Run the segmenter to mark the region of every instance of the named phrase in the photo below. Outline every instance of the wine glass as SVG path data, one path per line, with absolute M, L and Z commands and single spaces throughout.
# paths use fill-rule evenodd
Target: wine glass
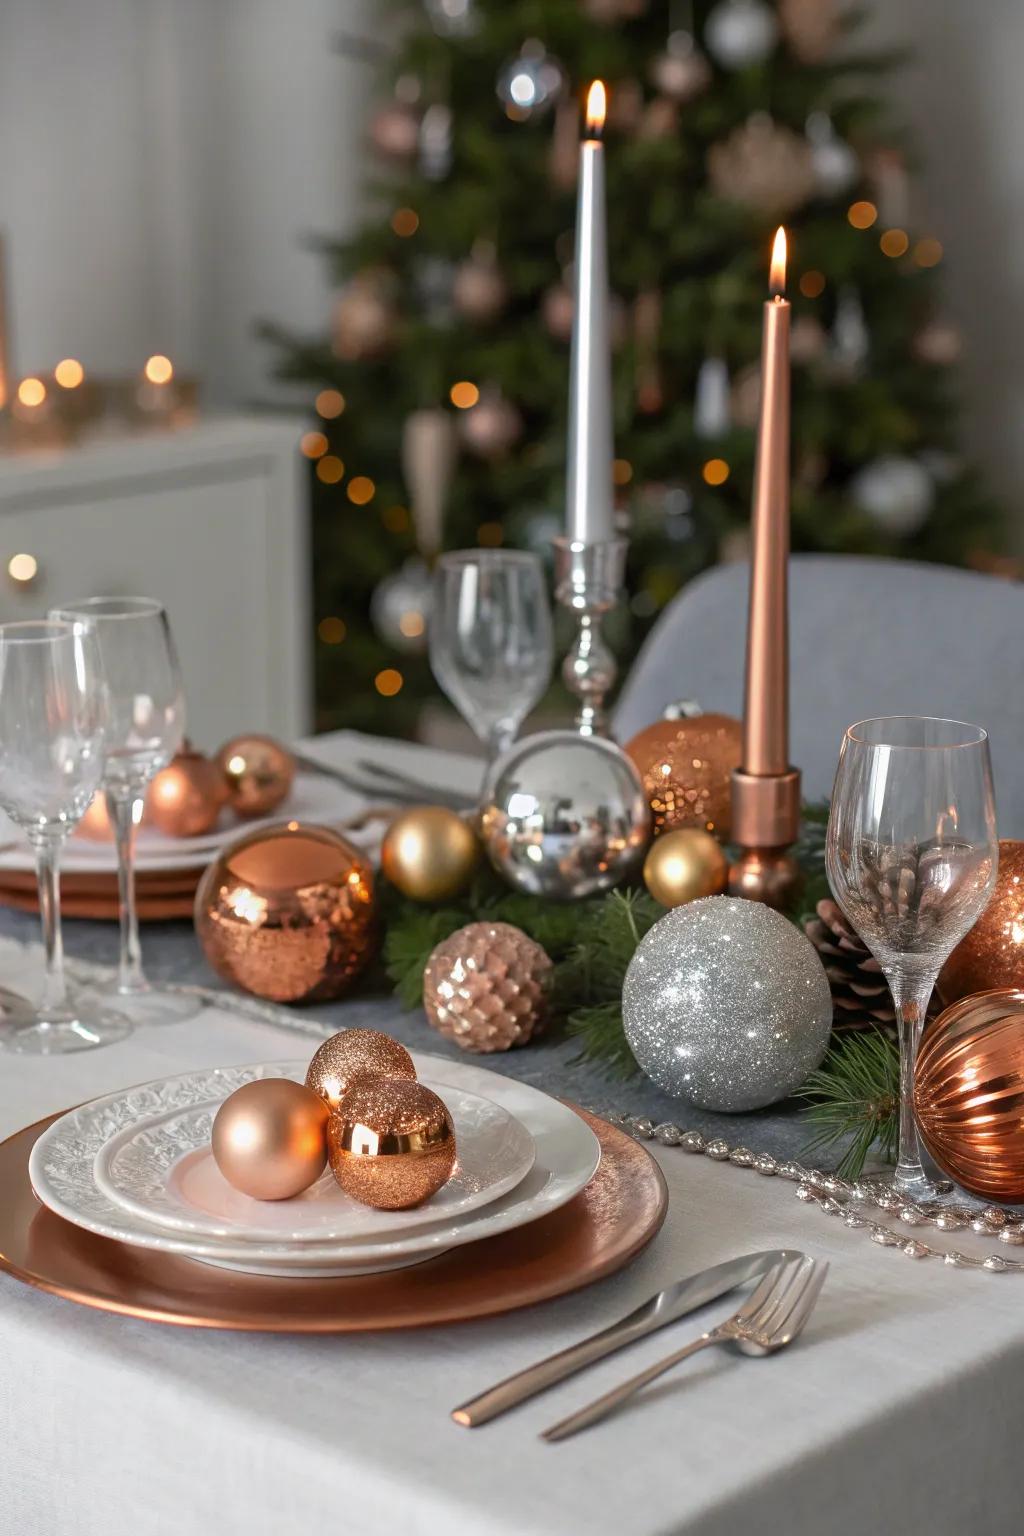
M 35 621 L 0 625 L 0 806 L 26 834 L 35 854 L 45 954 L 45 979 L 38 1009 L 17 1000 L 7 1005 L 3 1038 L 8 1048 L 24 1053 L 53 1054 L 82 1050 L 122 1040 L 133 1027 L 127 1018 L 82 995 L 70 1000 L 64 974 L 60 913 L 59 858 L 62 844 L 86 810 L 99 783 L 103 765 L 104 702 L 97 645 L 86 625 Z
M 909 716 L 865 720 L 847 729 L 840 753 L 827 832 L 826 867 L 831 889 L 844 914 L 879 963 L 891 990 L 896 1010 L 900 1055 L 900 1104 L 898 1160 L 893 1181 L 896 1189 L 911 1199 L 934 1198 L 938 1192 L 922 1168 L 913 1104 L 916 1053 L 931 994 L 942 965 L 985 908 L 994 885 L 998 856 L 994 799 L 987 733 L 982 728 L 956 721 Z
M 436 680 L 487 749 L 488 764 L 511 744 L 525 716 L 544 694 L 551 676 L 553 653 L 552 625 L 543 568 L 538 556 L 527 552 L 481 549 L 446 553 L 437 562 L 429 634 L 431 666 Z
M 116 998 L 136 1022 L 174 1022 L 194 1015 L 199 1010 L 195 1000 L 151 987 L 143 974 L 137 917 L 135 878 L 135 835 L 142 817 L 146 784 L 169 762 L 183 741 L 185 713 L 179 666 L 168 617 L 160 603 L 144 597 L 97 597 L 65 604 L 50 617 L 84 623 L 94 634 L 99 653 L 107 715 L 102 785 L 117 847 L 120 943 Z

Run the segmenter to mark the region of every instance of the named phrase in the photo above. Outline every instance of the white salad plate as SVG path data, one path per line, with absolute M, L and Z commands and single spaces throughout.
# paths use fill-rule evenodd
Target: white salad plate
M 91 1101 L 61 1117 L 39 1137 L 31 1152 L 29 1169 L 32 1186 L 40 1201 L 61 1217 L 103 1237 L 238 1270 L 285 1277 L 351 1275 L 402 1267 L 527 1224 L 560 1208 L 586 1186 L 598 1167 L 601 1149 L 593 1132 L 573 1110 L 535 1088 L 475 1066 L 413 1053 L 417 1073 L 437 1091 L 460 1090 L 487 1098 L 520 1122 L 535 1144 L 535 1162 L 516 1187 L 485 1206 L 439 1219 L 419 1229 L 354 1242 L 326 1241 L 303 1242 L 217 1238 L 160 1227 L 116 1204 L 95 1182 L 95 1160 L 108 1141 L 149 1118 L 220 1101 L 245 1083 L 262 1077 L 285 1076 L 302 1081 L 308 1064 L 306 1060 L 212 1069 L 163 1078 Z

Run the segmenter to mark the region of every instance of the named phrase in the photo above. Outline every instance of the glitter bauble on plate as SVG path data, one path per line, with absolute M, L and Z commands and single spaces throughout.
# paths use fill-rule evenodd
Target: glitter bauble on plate
M 382 1077 L 416 1079 L 416 1071 L 411 1057 L 405 1047 L 391 1037 L 379 1031 L 353 1028 L 340 1031 L 323 1042 L 312 1058 L 305 1080 L 306 1086 L 318 1094 L 333 1111 L 351 1087 Z
M 413 806 L 399 815 L 388 826 L 381 848 L 381 868 L 387 879 L 408 898 L 418 901 L 433 902 L 450 899 L 460 893 L 472 878 L 480 856 L 480 842 L 468 821 L 454 811 L 443 806 Z
M 242 818 L 266 816 L 279 807 L 287 797 L 294 781 L 296 766 L 294 757 L 283 744 L 271 737 L 255 733 L 235 737 L 223 745 L 217 754 L 216 762 L 224 778 L 228 798 L 233 810 Z
M 971 994 L 995 988 L 1024 986 L 1024 842 L 1002 839 L 998 848 L 998 867 L 994 889 L 988 904 L 975 924 L 949 957 L 939 977 L 938 988 L 944 1003 L 950 1004 Z
M 833 1008 L 826 974 L 811 944 L 789 921 L 759 902 L 718 895 L 673 909 L 643 937 L 628 968 L 623 989 L 623 1023 L 627 1041 L 642 1070 L 663 1090 L 708 1111 L 735 1112 L 763 1107 L 791 1094 L 822 1061 L 829 1041 Z
M 643 870 L 644 881 L 650 894 L 663 905 L 671 908 L 699 899 L 720 894 L 725 890 L 730 866 L 721 845 L 711 834 L 697 828 L 688 828 L 669 832 L 656 839 L 647 854 Z
M 376 935 L 376 914 L 372 873 L 366 858 L 343 837 L 328 828 L 292 822 L 255 830 L 230 845 L 207 869 L 196 893 L 195 928 L 208 962 L 223 979 L 270 1001 L 296 1003 L 325 1001 L 341 996 L 372 957 Z
M 285 1078 L 265 1078 L 243 1085 L 222 1102 L 213 1121 L 212 1152 L 220 1172 L 233 1187 L 257 1200 L 281 1200 L 297 1195 L 314 1183 L 323 1171 L 327 1160 L 326 1133 L 329 1109 L 322 1099 L 308 1088 Z
M 493 865 L 510 884 L 527 893 L 562 899 L 578 899 L 613 887 L 637 871 L 650 836 L 650 812 L 640 779 L 630 758 L 611 742 L 570 731 L 548 731 L 514 744 L 492 767 L 484 793 L 481 818 L 482 840 Z
M 430 1025 L 465 1050 L 483 1053 L 501 1051 L 525 1044 L 546 1023 L 553 966 L 544 949 L 520 929 L 505 922 L 476 921 L 457 930 L 432 951 L 423 974 L 423 1003 Z
M 186 745 L 165 768 L 157 773 L 151 782 L 146 797 L 146 819 L 167 835 L 184 838 L 201 836 L 213 828 L 230 793 L 220 764 Z
M 327 1133 L 329 1162 L 340 1187 L 355 1200 L 378 1209 L 406 1209 L 420 1204 L 445 1185 L 455 1165 L 456 1147 L 453 1122 L 441 1098 L 421 1084 L 403 1079 L 385 1078 L 353 1087 L 330 1118 Z
M 624 747 L 639 771 L 652 812 L 655 834 L 686 827 L 699 827 L 727 840 L 731 829 L 731 774 L 740 762 L 742 730 L 739 720 L 715 713 L 674 720 L 660 720 L 640 731 Z
M 916 1116 L 923 1142 L 941 1170 L 977 1197 L 1016 1203 L 1024 1201 L 1024 990 L 1011 987 L 982 992 L 954 1003 L 926 1028 L 917 1058 L 914 1091 Z

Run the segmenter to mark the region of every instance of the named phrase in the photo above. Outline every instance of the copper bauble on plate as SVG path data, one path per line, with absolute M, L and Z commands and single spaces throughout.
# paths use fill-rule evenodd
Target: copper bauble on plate
M 982 915 L 950 956 L 939 977 L 938 989 L 944 1003 L 949 1004 L 974 993 L 994 988 L 1024 985 L 1024 842 L 1003 839 L 999 841 L 998 869 L 994 891 Z
M 102 790 L 98 790 L 74 830 L 74 836 L 84 838 L 90 841 L 113 841 L 114 833 L 107 807 L 106 797 Z
M 467 1051 L 485 1053 L 504 1050 L 527 1043 L 546 1023 L 553 965 L 543 947 L 514 925 L 502 922 L 477 921 L 462 927 L 433 949 L 425 968 L 423 980 L 423 1002 L 428 1021 L 437 1031 Z
M 466 887 L 477 866 L 481 851 L 479 840 L 467 821 L 455 812 L 441 806 L 420 806 L 407 809 L 390 824 L 381 848 L 381 867 L 385 876 L 402 894 L 416 901 L 434 902 L 454 897 Z
M 212 1152 L 221 1174 L 233 1187 L 258 1200 L 281 1200 L 297 1195 L 314 1183 L 323 1171 L 327 1160 L 326 1132 L 329 1110 L 324 1101 L 307 1087 L 284 1078 L 265 1078 L 244 1085 L 223 1101 L 213 1121 Z
M 296 770 L 295 759 L 286 747 L 272 737 L 255 733 L 234 737 L 220 748 L 216 761 L 224 777 L 231 806 L 240 818 L 266 817 L 280 806 L 291 790 Z
M 650 894 L 663 905 L 672 908 L 700 898 L 721 894 L 726 888 L 729 866 L 721 845 L 711 834 L 698 828 L 687 828 L 668 832 L 656 839 L 646 856 L 643 871 L 644 880 Z
M 918 1053 L 915 1077 L 915 1110 L 923 1142 L 939 1167 L 965 1189 L 978 1197 L 1016 1203 L 1024 1201 L 1024 990 L 1010 987 L 982 992 L 957 1001 L 927 1027 Z
M 231 844 L 207 869 L 196 893 L 195 927 L 208 962 L 221 977 L 247 991 L 276 1002 L 303 1003 L 329 1000 L 341 996 L 373 955 L 376 928 L 373 877 L 368 861 L 344 838 L 328 828 L 292 822 L 254 830 Z
M 328 1122 L 328 1154 L 333 1173 L 343 1191 L 362 1203 L 378 1209 L 406 1209 L 420 1204 L 444 1186 L 454 1169 L 456 1151 L 454 1126 L 442 1099 L 420 1083 L 391 1078 L 358 1085 L 347 1094 Z
M 740 764 L 742 731 L 740 722 L 726 715 L 714 713 L 673 720 L 659 720 L 634 736 L 625 748 L 640 773 L 653 815 L 655 835 L 685 827 L 698 827 L 727 841 L 731 828 L 731 773 Z
M 228 788 L 221 765 L 186 743 L 182 751 L 176 754 L 168 766 L 155 775 L 148 790 L 146 800 L 146 819 L 168 836 L 187 838 L 201 836 L 213 828 L 228 797 Z
M 306 1075 L 306 1086 L 319 1094 L 333 1111 L 343 1097 L 354 1086 L 383 1077 L 416 1079 L 416 1072 L 410 1054 L 398 1041 L 379 1031 L 363 1029 L 346 1029 L 332 1036 L 319 1047 L 313 1057 Z

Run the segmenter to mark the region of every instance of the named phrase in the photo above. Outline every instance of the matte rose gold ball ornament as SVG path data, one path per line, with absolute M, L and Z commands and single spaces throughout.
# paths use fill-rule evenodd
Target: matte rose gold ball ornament
M 215 1115 L 212 1132 L 212 1153 L 222 1175 L 235 1188 L 258 1200 L 282 1200 L 298 1195 L 318 1179 L 327 1161 L 326 1130 L 330 1110 L 321 1098 L 306 1087 L 287 1079 L 267 1078 L 248 1083 L 225 1099 Z
M 249 734 L 232 738 L 220 748 L 216 760 L 226 782 L 230 802 L 237 815 L 244 819 L 269 815 L 285 800 L 293 784 L 296 768 L 294 757 L 282 744 L 267 735 Z
M 332 1110 L 336 1109 L 340 1100 L 353 1087 L 383 1077 L 416 1080 L 416 1071 L 408 1051 L 401 1044 L 382 1032 L 363 1029 L 348 1029 L 333 1035 L 320 1046 L 312 1058 L 305 1080 L 306 1086 L 320 1095 Z
M 999 843 L 998 869 L 994 891 L 983 913 L 949 958 L 939 978 L 938 989 L 944 1003 L 950 1004 L 963 997 L 988 989 L 1024 985 L 1024 842 L 1003 839 Z
M 379 1079 L 353 1087 L 330 1117 L 327 1134 L 329 1163 L 342 1190 L 361 1203 L 379 1209 L 404 1209 L 417 1206 L 437 1192 L 448 1180 L 455 1166 L 456 1150 L 454 1126 L 443 1100 L 420 1083 L 401 1079 Z
M 479 921 L 463 926 L 433 950 L 425 967 L 423 979 L 423 1003 L 430 1026 L 465 1050 L 483 1053 L 501 1051 L 526 1044 L 546 1024 L 553 965 L 545 950 L 512 923 Z

